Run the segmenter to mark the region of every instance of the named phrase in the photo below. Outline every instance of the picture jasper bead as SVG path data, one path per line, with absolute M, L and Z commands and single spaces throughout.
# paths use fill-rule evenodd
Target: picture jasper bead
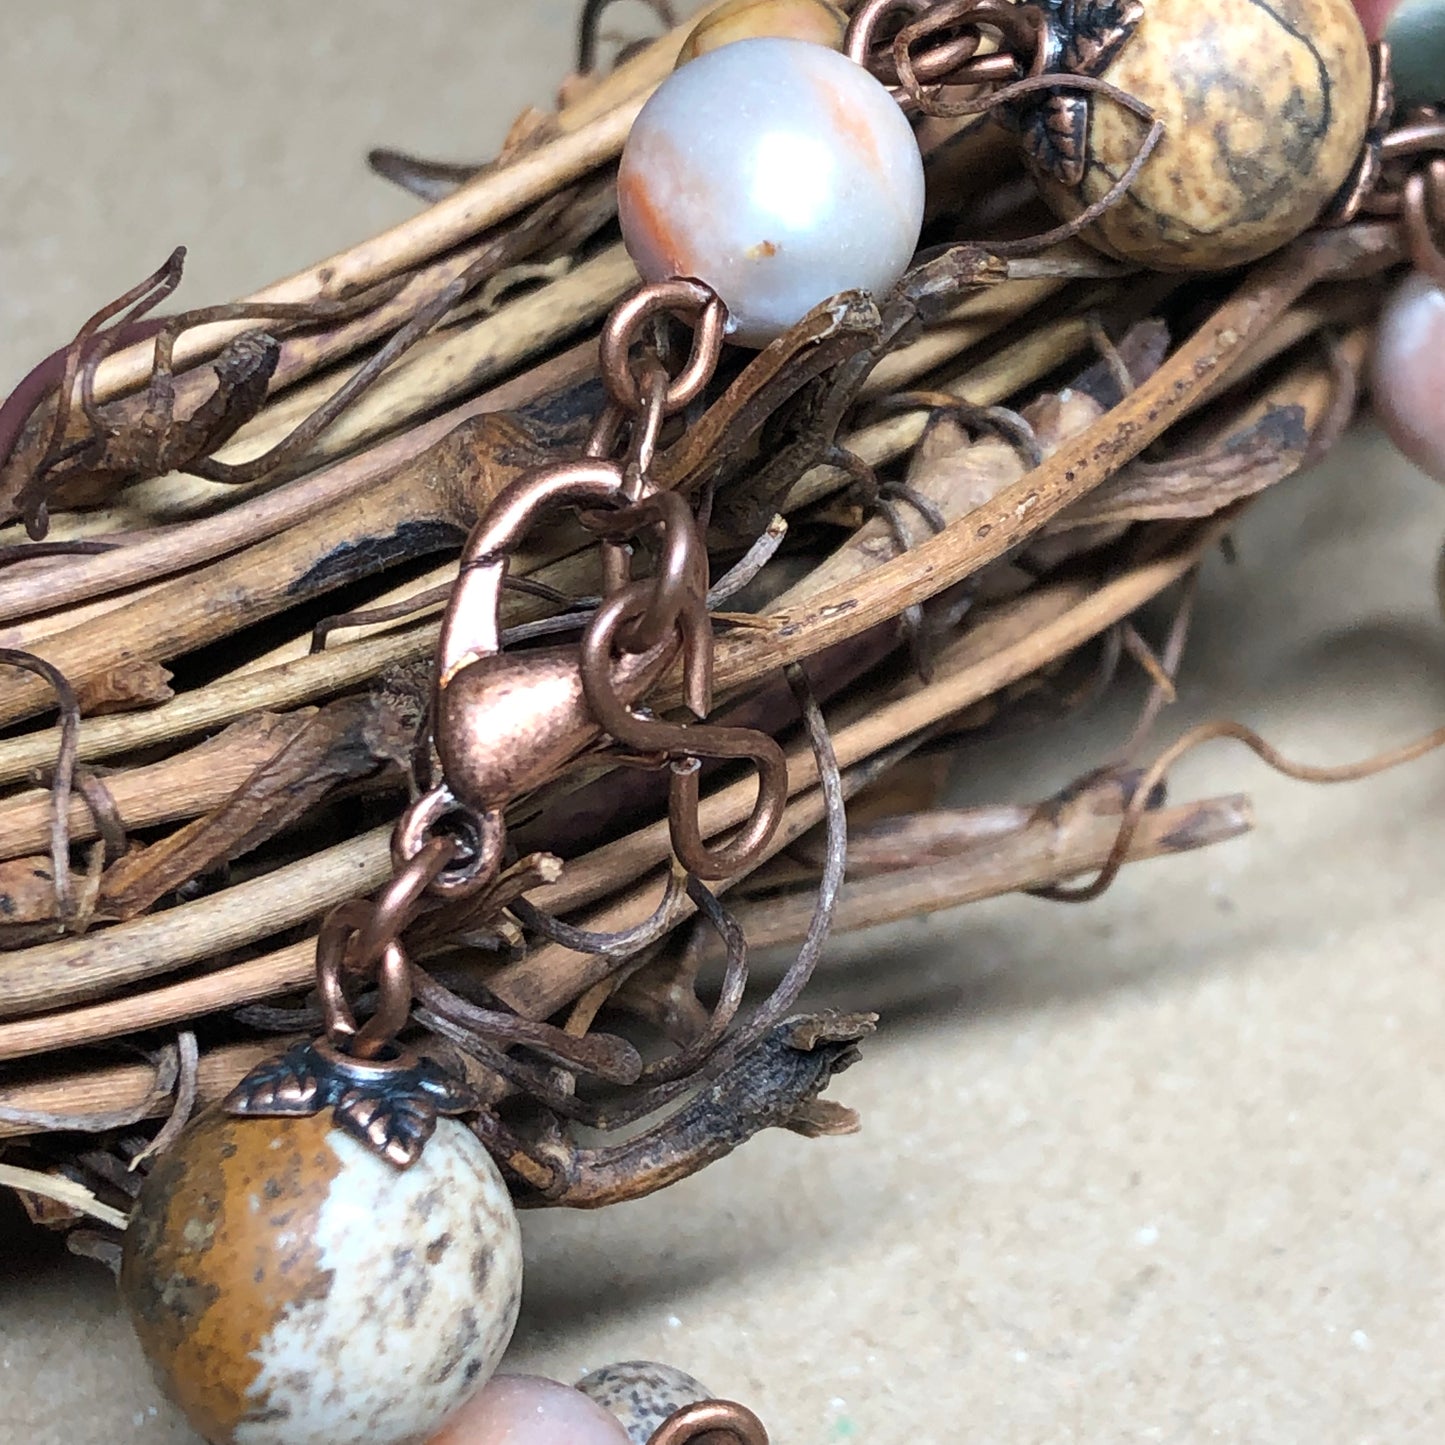
M 841 51 L 848 23 L 846 14 L 826 0 L 730 0 L 710 11 L 689 34 L 682 46 L 677 64 L 681 66 L 703 54 L 739 40 L 762 37 L 784 37 L 816 43 Z
M 1350 0 L 1145 0 L 1141 20 L 1100 77 L 1151 107 L 1166 133 L 1125 196 L 1083 234 L 1106 254 L 1161 270 L 1216 270 L 1250 262 L 1290 241 L 1310 226 L 1350 176 L 1367 130 L 1373 97 L 1372 61 L 1363 30 Z M 1149 129 L 1144 121 L 1104 95 L 1092 97 L 1082 183 L 1070 188 L 1041 173 L 1043 196 L 1061 218 L 1071 219 L 1104 196 L 1136 157 Z
M 200 1116 L 155 1166 L 142 1189 L 123 1244 L 121 1293 L 160 1386 L 211 1445 L 395 1445 L 424 1439 L 490 1377 L 513 1330 L 520 1297 L 520 1234 L 507 1189 L 489 1155 L 469 1129 L 444 1117 L 416 1162 L 402 1171 L 333 1125 L 330 1111 L 302 1118 L 235 1118 L 215 1108 Z
M 649 1361 L 629 1361 L 606 1366 L 592 1372 L 578 1382 L 577 1389 L 610 1411 L 620 1420 L 632 1445 L 645 1445 L 659 1426 L 678 1410 L 711 1397 L 711 1392 L 691 1375 L 674 1367 Z

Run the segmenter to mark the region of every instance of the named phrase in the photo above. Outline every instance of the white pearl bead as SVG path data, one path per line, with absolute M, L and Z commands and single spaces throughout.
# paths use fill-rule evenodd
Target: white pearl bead
M 797 40 L 771 37 L 743 40 L 702 55 L 670 75 L 641 110 L 623 153 L 618 180 L 620 219 L 628 250 L 646 281 L 689 276 L 713 288 L 728 307 L 730 337 L 746 345 L 763 346 L 832 295 L 854 288 L 884 294 L 900 279 L 915 250 L 923 219 L 924 181 L 921 157 L 909 123 L 886 89 L 861 67 L 834 50 Z
M 1445 483 L 1445 391 L 1441 384 L 1439 368 L 1445 353 L 1445 293 L 1424 276 L 1415 273 L 1402 282 L 1383 309 L 1377 329 L 1373 367 L 1373 401 L 1377 416 L 1398 449 L 1433 479 Z

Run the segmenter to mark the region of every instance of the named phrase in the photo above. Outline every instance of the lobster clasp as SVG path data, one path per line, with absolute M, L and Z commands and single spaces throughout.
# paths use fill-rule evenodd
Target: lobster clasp
M 585 460 L 542 469 L 514 482 L 499 495 L 473 533 L 464 552 L 461 573 L 443 621 L 434 704 L 435 743 L 449 789 L 462 806 L 479 814 L 496 813 L 517 797 L 545 783 L 601 737 L 603 729 L 587 699 L 576 647 L 553 647 L 506 653 L 501 648 L 500 603 L 508 562 L 540 515 L 563 506 L 592 511 L 612 510 L 627 503 L 622 466 L 609 461 Z M 679 641 L 671 631 L 647 649 L 618 655 L 611 680 L 620 695 L 633 700 L 644 695 L 678 652 Z
M 500 602 L 509 559 L 542 514 L 562 507 L 612 509 L 624 503 L 624 472 L 618 463 L 590 459 L 538 469 L 508 485 L 489 506 L 469 538 L 461 558 L 460 574 L 444 616 L 439 643 L 436 686 L 439 693 L 445 692 L 460 671 L 469 664 L 501 653 Z
M 726 316 L 719 298 L 695 281 L 672 281 L 645 288 L 614 311 L 601 340 L 602 372 L 613 401 L 597 420 L 585 459 L 538 469 L 504 488 L 479 521 L 463 554 L 461 573 L 442 623 L 432 727 L 445 782 L 414 805 L 398 836 L 399 857 L 409 858 L 446 810 L 468 814 L 470 872 L 455 883 L 470 888 L 500 862 L 505 838 L 504 812 L 515 799 L 542 786 L 605 737 L 623 762 L 670 767 L 670 832 L 678 859 L 700 879 L 728 877 L 759 858 L 777 828 L 789 793 L 786 760 L 775 740 L 754 730 L 668 722 L 639 706 L 680 654 L 683 699 L 698 720 L 711 711 L 713 639 L 708 604 L 708 559 L 703 533 L 685 497 L 651 486 L 648 475 L 662 424 L 698 395 L 715 370 Z M 570 507 L 602 544 L 603 596 L 575 645 L 503 651 L 499 609 L 509 561 L 543 512 Z M 750 816 L 719 846 L 705 840 L 699 819 L 699 774 L 703 758 L 751 760 L 758 769 L 759 799 Z M 635 375 L 630 354 L 642 328 L 664 312 L 695 312 L 694 346 L 687 366 L 674 378 L 654 356 Z M 634 579 L 632 543 L 651 538 L 651 575 Z M 603 459 L 618 445 L 624 427 L 630 428 L 625 462 Z M 433 892 L 453 886 L 449 876 L 433 884 Z

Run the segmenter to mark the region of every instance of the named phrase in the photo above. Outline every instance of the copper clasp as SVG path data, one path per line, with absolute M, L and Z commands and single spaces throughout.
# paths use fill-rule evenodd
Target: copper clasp
M 467 543 L 460 576 L 442 625 L 434 708 L 435 744 L 450 792 L 466 811 L 493 818 L 512 800 L 545 783 L 600 739 L 604 731 L 587 699 L 575 645 L 502 652 L 499 604 L 509 559 L 542 514 L 565 506 L 584 511 L 613 511 L 626 504 L 623 466 L 611 461 L 585 460 L 542 469 L 511 485 L 496 500 Z M 682 646 L 678 631 L 670 629 L 644 649 L 619 652 L 611 661 L 610 684 L 616 695 L 634 704 L 653 686 Z
M 622 761 L 672 768 L 670 820 L 674 848 L 685 867 L 702 879 L 729 876 L 757 858 L 776 829 L 787 797 L 787 769 L 780 747 L 769 737 L 749 731 L 659 720 L 640 705 L 676 658 L 683 657 L 683 699 L 700 720 L 710 711 L 713 639 L 707 604 L 708 560 L 703 535 L 685 497 L 653 488 L 648 475 L 663 423 L 696 399 L 715 370 L 727 315 L 716 295 L 695 281 L 675 280 L 644 288 L 613 311 L 601 338 L 601 364 L 611 403 L 598 419 L 585 459 L 540 469 L 515 482 L 495 499 L 469 539 L 441 632 L 433 712 L 434 739 L 445 782 L 416 803 L 396 833 L 399 867 L 421 847 L 447 812 L 459 812 L 466 865 L 433 881 L 433 892 L 458 893 L 483 886 L 501 860 L 506 806 L 550 781 L 587 750 L 609 737 Z M 510 559 L 544 513 L 568 507 L 602 543 L 603 599 L 583 629 L 580 644 L 503 652 L 500 607 Z M 709 848 L 698 823 L 698 774 L 703 758 L 752 760 L 759 770 L 759 801 L 751 817 L 724 845 Z M 674 377 L 644 343 L 643 333 L 673 313 L 695 322 L 689 360 Z M 635 579 L 633 544 L 644 537 L 656 545 L 652 573 Z M 607 459 L 626 437 L 624 460 Z

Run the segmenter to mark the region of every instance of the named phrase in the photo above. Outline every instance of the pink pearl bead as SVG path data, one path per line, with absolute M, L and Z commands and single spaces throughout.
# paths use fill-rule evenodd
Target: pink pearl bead
M 1354 0 L 1355 7 L 1368 38 L 1372 43 L 1378 41 L 1384 34 L 1391 15 L 1400 0 Z
M 495 1376 L 432 1437 L 428 1445 L 629 1445 L 628 1436 L 617 1418 L 574 1388 L 541 1377 L 521 1375 L 499 1375 Z
M 1382 311 L 1376 337 L 1373 364 L 1373 402 L 1380 422 L 1398 449 L 1428 475 L 1445 484 L 1445 392 L 1440 373 L 1441 360 L 1445 357 L 1445 293 L 1423 276 L 1415 273 L 1402 282 Z

